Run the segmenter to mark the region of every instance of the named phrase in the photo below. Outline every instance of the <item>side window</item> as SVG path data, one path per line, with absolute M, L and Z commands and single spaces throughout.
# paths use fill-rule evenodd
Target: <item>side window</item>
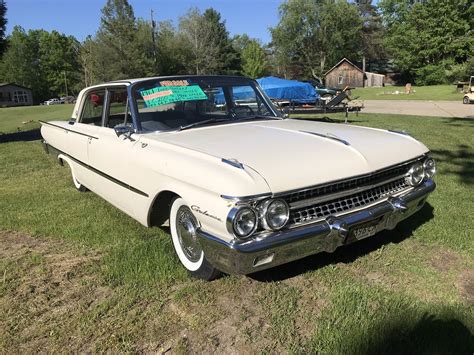
M 252 115 L 256 114 L 261 115 L 271 115 L 266 105 L 261 101 L 260 97 L 257 97 L 256 93 L 254 88 L 250 86 L 233 86 L 232 89 L 232 99 L 234 103 L 234 107 L 233 109 L 239 116 L 246 115 Z
M 108 89 L 109 97 L 109 106 L 107 111 L 107 115 L 105 125 L 107 127 L 112 128 L 120 124 L 132 124 L 131 120 L 130 111 L 127 98 L 127 91 L 125 87 L 121 87 L 119 88 L 112 88 Z
M 102 116 L 104 107 L 105 93 L 105 89 L 99 89 L 101 90 L 92 91 L 87 94 L 84 104 L 81 117 L 80 122 L 86 124 L 90 124 L 98 126 L 102 126 Z

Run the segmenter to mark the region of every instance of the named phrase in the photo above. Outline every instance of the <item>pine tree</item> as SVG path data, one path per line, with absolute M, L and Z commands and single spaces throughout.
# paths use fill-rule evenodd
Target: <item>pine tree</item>
M 0 59 L 5 51 L 6 43 L 5 35 L 7 20 L 6 16 L 7 8 L 6 4 L 4 0 L 0 0 Z

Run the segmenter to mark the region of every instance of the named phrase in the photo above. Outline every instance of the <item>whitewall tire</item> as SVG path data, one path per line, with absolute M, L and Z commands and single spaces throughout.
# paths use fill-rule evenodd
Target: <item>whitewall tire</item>
M 86 192 L 87 190 L 87 188 L 79 182 L 75 176 L 72 172 L 72 170 L 71 169 L 72 177 L 72 178 L 74 185 L 79 192 Z
M 199 225 L 197 220 L 191 210 L 183 199 L 178 197 L 174 199 L 171 205 L 170 216 L 170 228 L 174 249 L 182 265 L 195 277 L 207 280 L 211 280 L 219 276 L 220 272 L 211 265 L 207 260 L 202 249 L 196 232 Z

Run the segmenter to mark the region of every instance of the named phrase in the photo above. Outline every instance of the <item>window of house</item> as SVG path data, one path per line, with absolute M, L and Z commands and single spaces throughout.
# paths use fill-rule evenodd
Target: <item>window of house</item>
M 98 126 L 102 126 L 102 119 L 104 106 L 105 94 L 105 89 L 100 89 L 88 93 L 85 99 L 80 121 L 82 123 L 86 124 L 90 124 Z
M 341 74 L 338 78 L 338 84 L 341 85 L 344 83 L 344 78 Z
M 17 90 L 13 92 L 13 101 L 16 103 L 27 103 L 28 101 L 28 95 L 26 91 L 22 90 Z

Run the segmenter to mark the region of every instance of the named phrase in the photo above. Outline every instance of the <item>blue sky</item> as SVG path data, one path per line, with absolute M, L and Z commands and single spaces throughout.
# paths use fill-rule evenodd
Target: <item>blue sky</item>
M 134 9 L 136 17 L 150 18 L 150 9 L 153 9 L 157 20 L 172 20 L 176 25 L 180 16 L 186 13 L 190 7 L 197 7 L 202 10 L 212 7 L 219 11 L 226 22 L 227 28 L 231 35 L 245 33 L 252 37 L 260 39 L 267 43 L 270 39 L 268 28 L 276 25 L 278 21 L 278 6 L 282 0 L 148 0 L 129 0 Z M 89 34 L 94 35 L 100 23 L 100 10 L 107 0 L 6 0 L 7 6 L 7 33 L 11 32 L 13 26 L 20 25 L 26 29 L 36 29 L 55 30 L 68 35 L 74 35 L 77 39 L 82 40 Z

